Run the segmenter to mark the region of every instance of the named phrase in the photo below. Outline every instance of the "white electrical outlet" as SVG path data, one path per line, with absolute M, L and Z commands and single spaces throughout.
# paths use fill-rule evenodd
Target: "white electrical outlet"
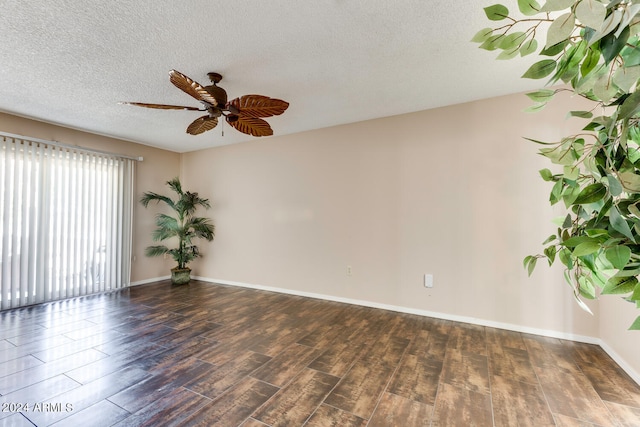
M 349 264 L 346 268 L 346 272 L 347 276 L 352 276 L 352 268 Z
M 431 274 L 425 274 L 424 277 L 424 286 L 428 288 L 432 288 L 433 286 L 433 275 Z

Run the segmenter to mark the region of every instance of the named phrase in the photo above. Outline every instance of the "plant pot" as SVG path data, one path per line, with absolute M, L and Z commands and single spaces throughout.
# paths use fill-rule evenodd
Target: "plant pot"
M 180 268 L 171 269 L 171 280 L 173 284 L 177 285 L 181 285 L 189 283 L 190 279 L 190 274 L 191 270 L 190 268 L 178 269 Z

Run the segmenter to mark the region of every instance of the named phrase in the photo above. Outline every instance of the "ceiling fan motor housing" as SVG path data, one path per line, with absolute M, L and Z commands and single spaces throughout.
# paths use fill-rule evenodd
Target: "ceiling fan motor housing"
M 224 89 L 213 84 L 214 85 L 205 86 L 204 89 L 214 97 L 217 102 L 219 108 L 224 108 L 227 102 L 227 94 Z

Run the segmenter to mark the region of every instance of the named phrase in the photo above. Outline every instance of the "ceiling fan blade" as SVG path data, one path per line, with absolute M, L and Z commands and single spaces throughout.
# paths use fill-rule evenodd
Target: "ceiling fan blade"
M 243 133 L 253 136 L 257 137 L 268 136 L 273 135 L 273 131 L 270 126 L 266 121 L 259 118 L 253 117 L 236 116 L 232 116 L 234 118 L 238 117 L 237 120 L 227 118 L 228 123 L 237 130 Z
M 159 104 L 143 103 L 135 102 L 120 102 L 120 104 L 128 105 L 132 105 L 141 107 L 157 109 L 182 110 L 204 111 L 196 107 L 184 106 L 171 105 Z
M 189 95 L 200 101 L 203 101 L 215 107 L 218 104 L 215 98 L 201 85 L 185 75 L 175 70 L 169 71 L 170 77 L 170 81 L 177 87 Z
M 216 127 L 218 123 L 218 118 L 209 116 L 208 114 L 204 116 L 200 117 L 192 122 L 187 128 L 186 132 L 192 135 L 197 135 L 212 129 Z
M 227 108 L 231 107 L 237 110 L 238 116 L 245 117 L 252 117 L 256 118 L 273 116 L 282 114 L 288 107 L 289 103 L 282 100 L 260 95 L 250 94 L 252 95 L 245 95 L 234 99 L 228 102 Z

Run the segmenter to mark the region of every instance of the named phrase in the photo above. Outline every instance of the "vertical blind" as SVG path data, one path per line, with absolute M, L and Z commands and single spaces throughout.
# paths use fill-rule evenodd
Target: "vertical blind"
M 129 285 L 131 262 L 131 234 L 134 160 L 106 154 L 0 135 L 0 308 L 5 309 L 121 288 Z

